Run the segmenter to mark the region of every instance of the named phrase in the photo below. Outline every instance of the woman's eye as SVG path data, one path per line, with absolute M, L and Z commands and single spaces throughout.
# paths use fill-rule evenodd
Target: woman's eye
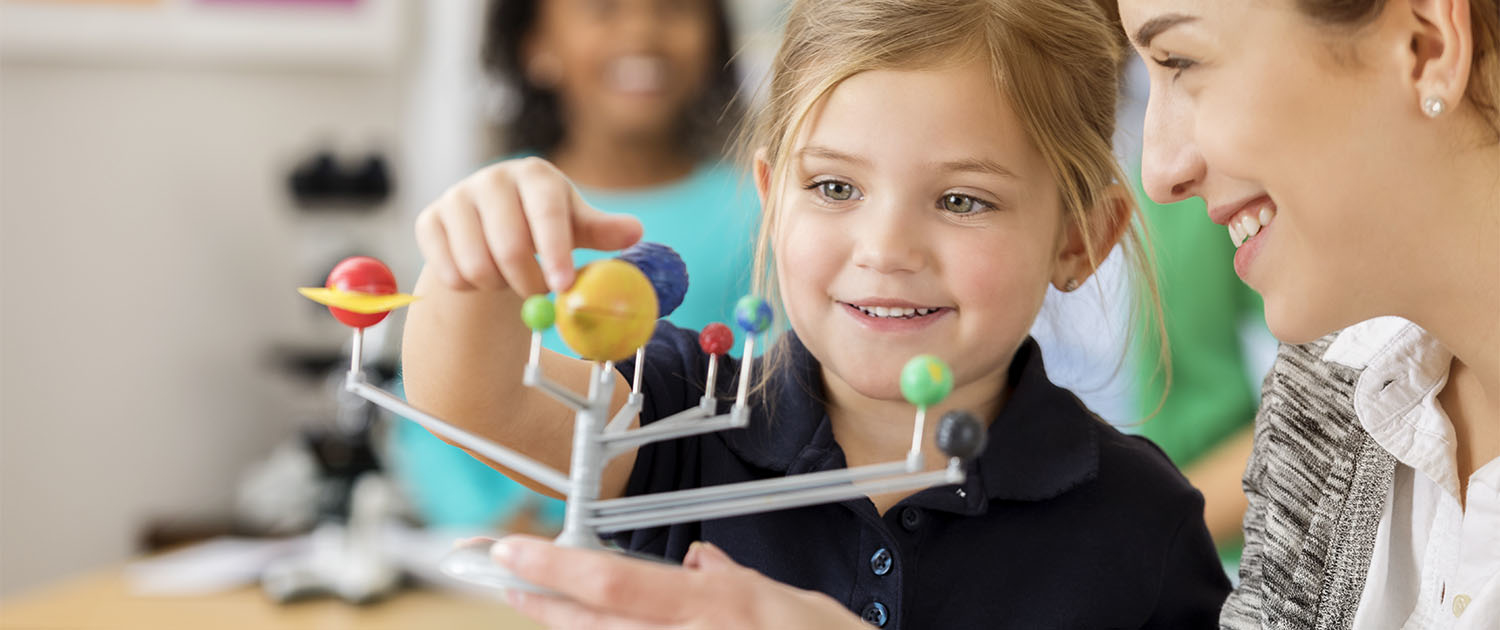
M 989 204 L 986 203 L 969 196 L 960 194 L 947 194 L 942 197 L 939 206 L 945 211 L 950 213 L 962 215 L 975 214 L 989 207 Z
M 1173 75 L 1174 79 L 1181 76 L 1182 72 L 1197 64 L 1196 62 L 1183 57 L 1169 55 L 1164 58 L 1157 58 L 1153 57 L 1152 61 L 1165 68 L 1175 71 Z
M 853 185 L 846 182 L 835 180 L 825 180 L 815 184 L 821 195 L 830 200 L 837 201 L 846 201 L 855 197 L 857 191 Z

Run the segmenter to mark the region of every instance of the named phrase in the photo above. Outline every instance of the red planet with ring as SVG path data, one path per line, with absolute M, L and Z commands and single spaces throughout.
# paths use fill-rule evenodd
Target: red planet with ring
M 354 256 L 341 261 L 329 274 L 325 286 L 330 289 L 376 295 L 389 295 L 397 292 L 396 280 L 390 269 L 380 261 L 368 256 Z M 329 306 L 329 310 L 337 320 L 348 326 L 356 328 L 365 328 L 377 324 L 388 315 L 389 311 L 375 313 L 363 314 Z

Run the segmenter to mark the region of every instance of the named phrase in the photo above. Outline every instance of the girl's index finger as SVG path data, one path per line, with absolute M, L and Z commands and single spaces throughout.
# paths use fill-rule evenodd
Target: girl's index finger
M 610 614 L 657 623 L 672 623 L 685 619 L 690 614 L 686 607 L 696 600 L 693 594 L 699 575 L 678 567 L 625 557 L 617 554 L 559 546 L 535 537 L 512 535 L 501 539 L 491 549 L 492 558 L 518 576 L 534 584 L 559 592 L 588 607 Z
M 556 168 L 539 159 L 528 159 L 517 164 L 515 176 L 516 186 L 544 275 L 551 290 L 560 292 L 572 285 L 574 272 L 572 251 L 575 247 L 572 218 L 576 210 L 575 203 L 582 203 L 575 194 L 571 184 Z

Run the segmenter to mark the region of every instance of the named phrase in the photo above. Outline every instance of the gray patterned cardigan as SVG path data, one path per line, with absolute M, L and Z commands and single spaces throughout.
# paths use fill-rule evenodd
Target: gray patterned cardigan
M 1393 478 L 1395 459 L 1363 430 L 1354 412 L 1353 393 L 1361 371 L 1321 359 L 1335 336 L 1304 345 L 1282 345 L 1275 365 L 1264 381 L 1261 407 L 1255 423 L 1254 448 L 1242 483 L 1250 505 L 1244 518 L 1245 546 L 1240 572 L 1242 585 L 1230 595 L 1220 616 L 1223 629 L 1350 629 L 1363 588 L 1381 515 Z

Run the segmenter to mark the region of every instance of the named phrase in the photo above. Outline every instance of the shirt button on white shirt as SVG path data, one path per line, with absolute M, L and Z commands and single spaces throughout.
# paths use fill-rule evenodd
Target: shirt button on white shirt
M 1453 601 L 1453 613 L 1456 618 L 1462 615 L 1472 600 L 1470 596 L 1464 594 L 1460 594 L 1455 597 Z

